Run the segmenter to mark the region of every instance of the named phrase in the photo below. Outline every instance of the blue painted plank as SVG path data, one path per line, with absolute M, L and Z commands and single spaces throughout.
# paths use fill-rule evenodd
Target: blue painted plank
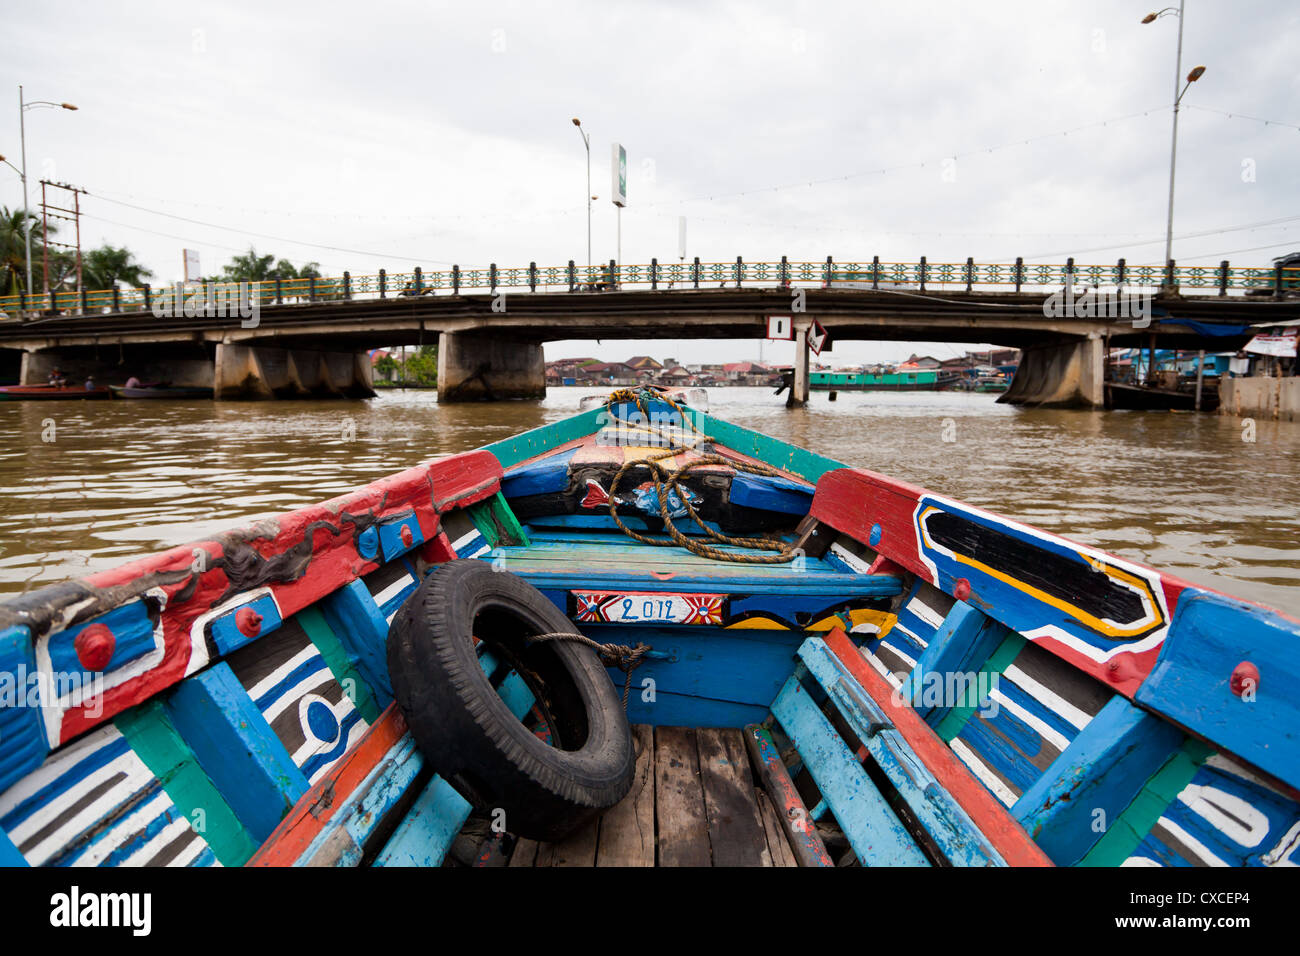
M 863 866 L 929 866 L 928 861 L 888 805 L 885 799 L 825 716 L 811 699 L 796 677 L 792 675 L 772 706 L 772 712 L 787 735 L 793 740 L 806 767 L 813 777 Z
M 409 732 L 401 738 L 374 767 L 295 862 L 295 866 L 323 865 L 340 866 L 354 866 L 360 864 L 366 843 L 405 794 L 426 763 Z
M 43 723 L 40 697 L 36 692 L 38 676 L 34 653 L 28 629 L 24 626 L 13 626 L 0 632 L 0 794 L 44 761 L 49 748 Z
M 531 538 L 535 529 L 567 529 L 607 531 L 621 536 L 622 532 L 608 513 L 572 514 L 536 515 L 528 519 L 527 529 Z M 620 512 L 620 518 L 629 529 L 640 532 L 651 532 L 650 526 L 641 516 Z M 689 536 L 700 536 L 705 534 L 694 520 L 688 518 L 674 522 L 679 531 Z M 705 525 L 714 532 L 722 532 L 720 527 L 715 521 L 706 521 Z M 655 532 L 660 527 L 656 522 Z
M 1071 743 L 1013 805 L 1012 813 L 1057 865 L 1072 865 L 1081 860 L 1160 768 L 1182 744 L 1183 732 L 1115 695 L 1078 734 Z
M 308 788 L 307 780 L 226 663 L 222 662 L 181 682 L 165 706 L 174 726 L 241 822 L 258 842 L 264 841 Z
M 645 701 L 635 675 L 627 712 L 629 721 L 634 724 L 645 724 L 653 726 L 678 727 L 742 728 L 748 724 L 759 723 L 768 716 L 768 705 L 758 705 L 657 691 L 653 701 Z M 616 684 L 620 698 L 622 691 L 622 676 L 618 675 Z
M 583 566 L 576 557 L 573 569 L 552 571 L 524 567 L 510 559 L 523 559 L 525 555 L 506 548 L 498 548 L 482 557 L 488 561 L 505 556 L 507 569 L 528 580 L 540 589 L 565 590 L 623 590 L 720 593 L 735 591 L 744 594 L 760 593 L 823 598 L 827 604 L 836 599 L 892 597 L 902 592 L 901 580 L 895 576 L 827 573 L 821 574 L 802 574 L 787 569 L 786 575 L 764 575 L 739 573 L 725 566 L 714 573 L 702 574 L 695 571 L 683 571 L 667 581 L 648 571 L 599 569 Z
M 730 504 L 794 515 L 806 515 L 811 505 L 814 489 L 805 485 L 786 479 L 737 471 L 732 480 L 729 493 Z
M 271 595 L 265 595 L 237 608 L 233 609 L 210 623 L 210 633 L 220 655 L 224 656 L 260 637 L 277 629 L 282 623 L 281 616 L 275 601 Z M 258 632 L 250 637 L 238 629 L 236 617 L 246 606 L 262 617 Z
M 0 868 L 28 867 L 29 865 L 26 860 L 14 845 L 3 829 L 0 829 Z
M 472 811 L 472 806 L 443 778 L 435 776 L 420 794 L 373 865 L 379 867 L 402 866 L 440 866 L 452 843 Z
M 1135 695 L 1138 703 L 1169 718 L 1294 787 L 1300 787 L 1300 669 L 1300 625 L 1275 612 L 1222 595 L 1188 588 L 1180 595 L 1171 627 L 1155 667 Z M 1257 668 L 1260 677 L 1251 702 L 1235 694 L 1230 686 L 1232 671 L 1245 661 Z
M 335 592 L 318 605 L 331 629 L 342 643 L 352 664 L 365 679 L 373 691 L 378 705 L 382 709 L 393 701 L 391 680 L 388 673 L 386 647 L 388 625 L 363 580 L 356 580 Z
M 1005 862 L 976 824 L 925 765 L 868 694 L 820 638 L 809 638 L 799 649 L 799 657 L 829 696 L 855 733 L 949 862 L 956 866 L 1005 866 Z
M 423 543 L 424 535 L 413 511 L 399 516 L 387 518 L 376 526 L 382 558 L 385 563 L 404 553 L 408 552 Z M 409 531 L 411 539 L 409 543 L 401 539 L 404 528 Z
M 95 625 L 104 625 L 113 633 L 114 649 L 108 664 L 103 671 L 107 673 L 144 656 L 155 650 L 154 626 L 147 613 L 144 603 L 137 600 L 115 608 L 99 616 L 51 637 L 48 643 L 51 668 L 57 674 L 81 673 L 86 670 L 77 657 L 75 646 L 76 639 L 84 630 Z
M 672 693 L 766 707 L 779 691 L 790 672 L 794 655 L 804 636 L 801 632 L 757 630 L 749 631 L 722 631 L 706 627 L 663 628 L 583 625 L 583 633 L 597 641 L 632 645 L 642 642 L 669 656 L 665 658 L 647 658 L 633 674 L 633 698 L 641 697 L 644 679 L 653 679 L 656 693 Z M 610 678 L 621 691 L 625 675 L 616 669 L 610 669 Z M 713 726 L 706 724 L 689 724 L 686 726 Z
M 953 606 L 917 661 L 917 666 L 904 682 L 901 692 L 902 699 L 911 701 L 918 714 L 934 727 L 949 711 L 955 702 L 947 701 L 941 705 L 927 704 L 924 692 L 927 683 L 937 679 L 947 686 L 949 674 L 977 672 L 1007 636 L 1007 628 L 968 604 L 959 600 Z
M 507 470 L 502 477 L 501 492 L 506 498 L 520 497 L 561 491 L 569 486 L 568 464 L 577 451 L 576 447 L 563 452 L 534 462 L 526 463 Z
M 374 866 L 437 866 L 441 864 L 455 837 L 472 811 L 472 806 L 448 783 L 436 775 L 416 800 L 375 861 Z M 498 693 L 514 715 L 521 720 L 535 704 L 535 698 L 520 676 L 513 671 L 499 684 Z M 484 671 L 490 674 L 497 666 L 491 655 L 484 653 L 479 658 Z

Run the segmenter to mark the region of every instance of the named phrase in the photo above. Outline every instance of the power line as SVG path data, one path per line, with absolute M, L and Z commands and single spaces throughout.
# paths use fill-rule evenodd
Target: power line
M 380 259 L 393 259 L 421 263 L 427 262 L 440 265 L 454 265 L 450 262 L 428 258 L 412 257 L 332 246 L 263 233 L 236 227 L 232 227 L 156 210 L 97 194 L 92 194 L 103 201 L 159 216 L 192 224 L 208 227 L 283 243 L 355 255 L 368 256 Z
M 668 205 L 736 197 L 796 188 L 806 188 L 870 176 L 940 164 L 946 161 L 999 151 L 1105 126 L 1130 119 L 1147 116 L 1167 108 L 1153 107 L 1152 108 L 1075 127 L 1069 129 L 946 155 L 928 160 L 883 167 L 840 176 L 752 188 L 747 190 L 681 199 L 642 204 L 646 206 Z
M 1286 217 L 1220 228 L 1180 234 L 1173 237 L 1180 240 L 1217 235 L 1258 228 L 1265 228 L 1300 220 L 1300 215 Z M 1125 243 L 1079 249 L 1067 249 L 1036 253 L 1024 256 L 1027 260 L 1069 254 L 1077 255 L 1081 253 L 1104 251 L 1163 243 L 1166 237 L 1161 237 Z M 982 261 L 989 262 L 1003 261 L 1007 256 L 996 256 Z
M 1273 120 L 1256 117 L 1240 113 L 1231 113 L 1220 110 L 1192 104 L 1188 104 L 1182 108 L 1217 114 L 1232 119 L 1239 118 L 1261 123 L 1268 125 L 1300 130 L 1300 125 L 1291 124 Z
M 223 250 L 240 254 L 246 253 L 248 249 L 244 247 L 234 247 L 222 244 L 147 228 L 114 220 L 88 213 L 82 213 L 83 218 L 90 219 L 116 226 L 176 240 L 191 245 Z M 329 268 L 336 268 L 333 264 Z

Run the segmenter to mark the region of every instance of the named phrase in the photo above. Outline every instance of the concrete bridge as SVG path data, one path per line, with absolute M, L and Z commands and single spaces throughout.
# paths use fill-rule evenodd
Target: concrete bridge
M 1243 326 L 1300 318 L 1300 302 L 1290 290 L 1300 279 L 1271 269 L 1151 268 L 1064 266 L 900 264 L 786 263 L 703 264 L 537 268 L 436 273 L 269 283 L 238 291 L 239 301 L 177 300 L 171 290 L 113 290 L 109 293 L 63 293 L 35 303 L 0 301 L 13 314 L 0 324 L 0 376 L 26 384 L 42 383 L 56 365 L 73 381 L 92 373 L 101 384 L 135 377 L 214 387 L 217 399 L 373 395 L 369 348 L 439 343 L 439 401 L 465 401 L 539 397 L 545 390 L 542 342 L 562 339 L 763 338 L 769 315 L 790 315 L 797 335 L 795 400 L 807 401 L 809 356 L 803 333 L 815 319 L 836 340 L 884 340 L 986 343 L 1023 349 L 1022 365 L 1005 400 L 1028 404 L 1096 406 L 1103 404 L 1104 359 L 1108 345 L 1223 350 L 1239 348 L 1250 336 Z M 1108 286 L 1109 294 L 1090 301 L 1082 291 Z

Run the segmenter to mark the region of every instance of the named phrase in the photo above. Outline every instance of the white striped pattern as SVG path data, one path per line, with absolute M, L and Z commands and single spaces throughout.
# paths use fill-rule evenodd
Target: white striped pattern
M 1026 693 L 1035 698 L 1047 708 L 1078 728 L 1083 729 L 1091 721 L 1092 717 L 1035 680 L 1014 664 L 1010 664 L 1003 672 L 1003 676 L 1010 680 Z
M 955 738 L 949 742 L 950 748 L 977 777 L 989 789 L 1008 807 L 1012 807 L 1018 798 L 960 739 Z

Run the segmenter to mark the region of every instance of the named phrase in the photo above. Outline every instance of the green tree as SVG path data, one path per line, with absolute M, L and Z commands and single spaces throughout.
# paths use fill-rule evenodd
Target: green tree
M 38 292 L 42 289 L 43 276 L 51 292 L 74 291 L 77 287 L 77 261 L 75 252 L 71 250 L 49 248 L 43 262 L 38 251 L 33 249 L 33 280 Z
M 414 353 L 408 356 L 405 363 L 406 371 L 405 379 L 406 383 L 426 386 L 433 386 L 437 384 L 438 349 L 437 345 L 423 345 Z
M 43 239 L 42 229 L 38 216 L 25 214 L 23 210 L 0 207 L 0 294 L 11 295 L 20 293 L 26 287 L 26 254 L 24 224 L 29 217 L 32 223 L 33 282 L 39 287 L 41 281 L 36 277 Z M 54 234 L 55 228 L 51 225 L 49 232 Z
M 119 284 L 136 287 L 142 286 L 146 280 L 152 277 L 153 273 L 134 260 L 134 254 L 124 247 L 118 248 L 106 243 L 99 248 L 92 250 L 85 255 L 83 263 L 83 286 L 88 289 L 109 289 Z
M 319 263 L 315 262 L 306 263 L 300 268 L 294 266 L 289 260 L 281 258 L 277 261 L 273 254 L 259 255 L 251 245 L 247 253 L 234 256 L 224 268 L 221 280 L 258 282 L 320 277 Z
M 390 354 L 386 354 L 377 360 L 374 365 L 374 372 L 385 380 L 391 381 L 399 368 L 399 364 Z

